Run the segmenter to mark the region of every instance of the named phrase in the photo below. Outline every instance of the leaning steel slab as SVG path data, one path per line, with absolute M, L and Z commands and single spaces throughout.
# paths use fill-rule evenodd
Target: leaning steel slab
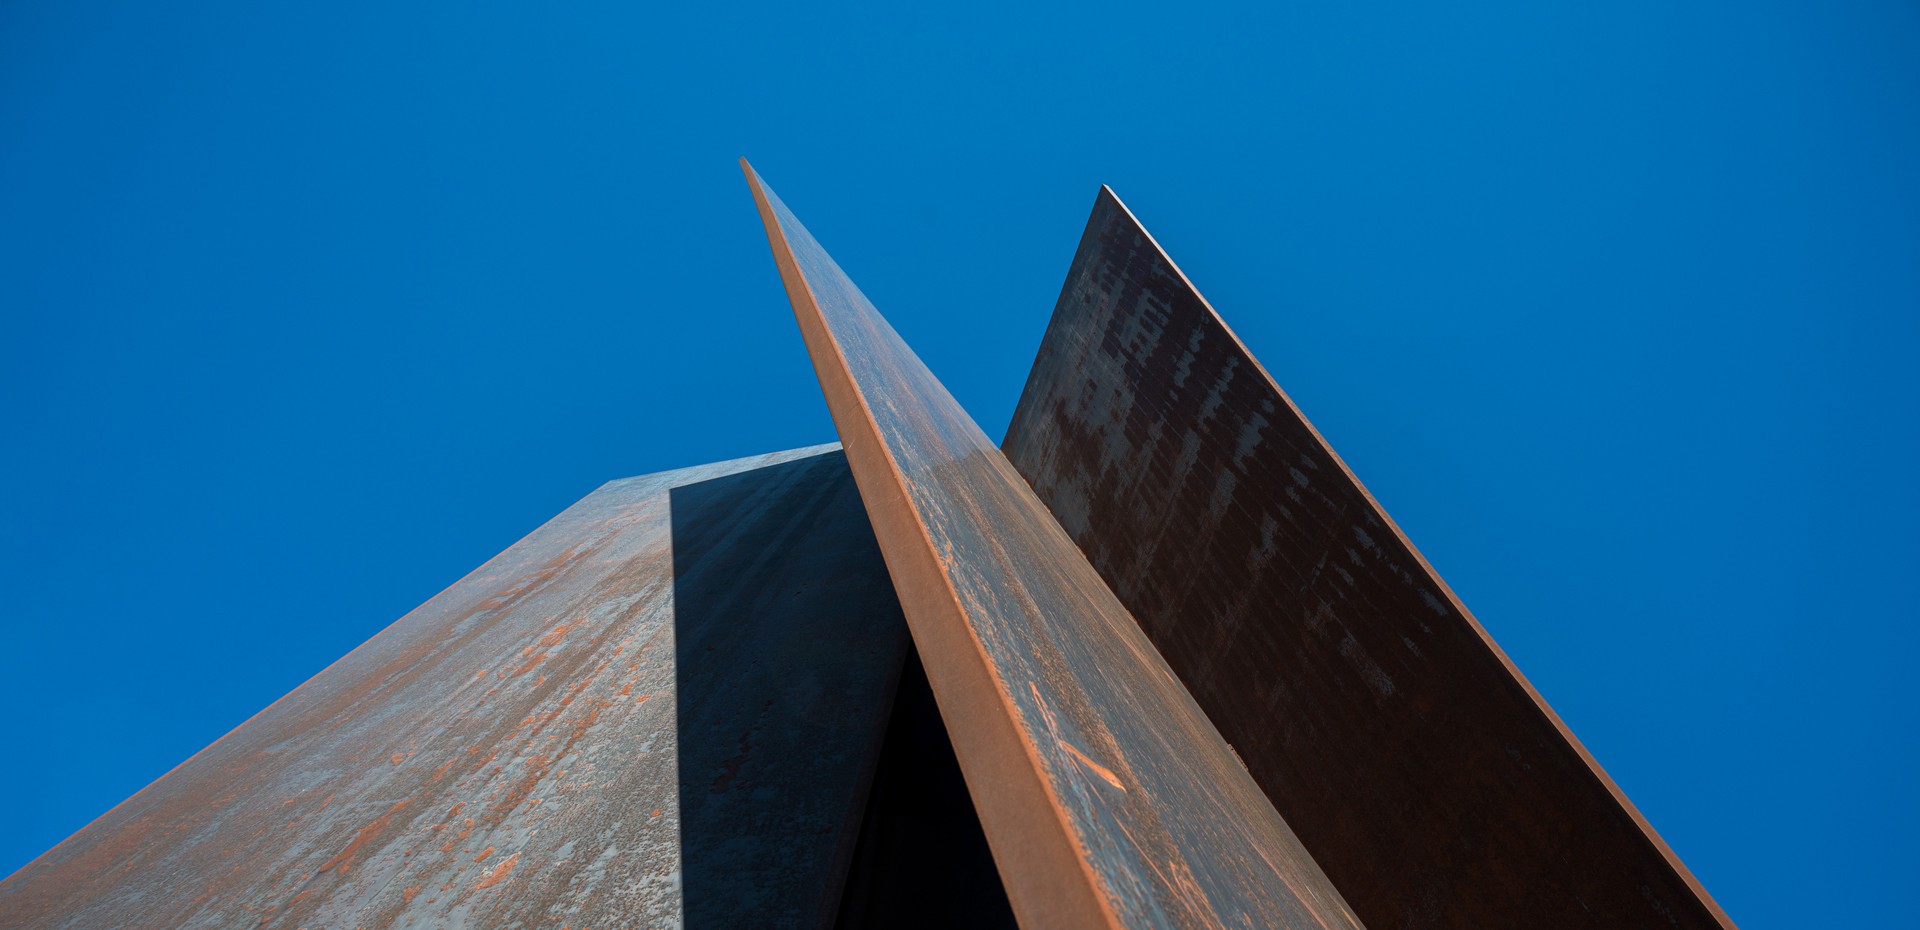
M 1003 445 L 1007 456 L 1088 555 L 1360 916 L 1373 927 L 1651 927 L 1728 928 L 1732 924 L 1268 374 L 1112 192 L 1102 188 Z
M 1096 572 L 1001 454 L 798 221 L 743 162 L 788 293 L 1010 899 L 1023 927 L 1359 927 L 1352 914 Z
M 95 928 L 832 927 L 908 634 L 842 454 L 820 447 L 610 482 L 0 884 L 0 928 Z

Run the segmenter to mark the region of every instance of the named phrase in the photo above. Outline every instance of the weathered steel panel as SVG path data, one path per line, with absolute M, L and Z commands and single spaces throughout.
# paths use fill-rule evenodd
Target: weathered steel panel
M 1508 660 L 1326 443 L 1111 191 L 1102 189 L 1004 443 L 1005 453 L 1107 580 L 1358 914 L 1373 927 L 1731 927 L 1731 923 Z
M 831 926 L 907 638 L 906 629 L 842 454 L 823 446 L 609 483 L 1 884 L 0 925 L 8 928 L 489 927 Z
M 1357 921 L 1099 576 L 1007 461 L 778 199 L 746 168 L 781 273 L 1007 891 L 1023 927 L 1358 927 Z

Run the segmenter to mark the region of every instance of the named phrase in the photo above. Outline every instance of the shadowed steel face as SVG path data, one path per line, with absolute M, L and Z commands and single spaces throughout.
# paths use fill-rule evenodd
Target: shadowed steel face
M 905 627 L 842 454 L 825 446 L 609 483 L 1 884 L 0 926 L 37 928 L 478 927 L 830 926 L 907 640 Z
M 1022 925 L 1035 927 L 1357 927 L 1344 904 L 1101 579 L 1015 471 L 800 224 L 748 168 L 748 173 L 786 286 L 1007 890 Z
M 1007 456 L 1111 585 L 1359 915 L 1374 927 L 1722 927 L 1731 923 L 1588 756 L 1284 394 L 1111 192 L 1102 189 L 1004 444 Z

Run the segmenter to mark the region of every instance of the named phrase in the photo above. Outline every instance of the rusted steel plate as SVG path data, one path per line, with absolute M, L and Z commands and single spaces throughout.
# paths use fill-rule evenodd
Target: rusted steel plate
M 1247 350 L 1114 195 L 1102 189 L 1005 441 L 1005 453 L 1108 581 L 1359 915 L 1373 927 L 1731 927 L 1723 914 Z
M 1358 927 L 1358 922 L 1095 571 L 1016 472 L 794 217 L 743 162 L 785 284 L 1015 913 L 1027 927 Z
M 831 927 L 908 635 L 842 454 L 821 447 L 611 482 L 0 884 L 0 926 L 43 928 L 601 928 L 674 926 Z

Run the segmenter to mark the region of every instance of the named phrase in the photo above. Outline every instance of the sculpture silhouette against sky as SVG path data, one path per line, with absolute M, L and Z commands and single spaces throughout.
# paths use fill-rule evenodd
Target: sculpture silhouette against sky
M 1118 198 L 1102 188 L 1007 437 L 997 445 L 980 430 L 779 199 L 743 164 L 841 443 L 611 482 L 0 884 L 0 927 L 804 926 L 1249 927 L 1729 927 L 1733 925 Z

